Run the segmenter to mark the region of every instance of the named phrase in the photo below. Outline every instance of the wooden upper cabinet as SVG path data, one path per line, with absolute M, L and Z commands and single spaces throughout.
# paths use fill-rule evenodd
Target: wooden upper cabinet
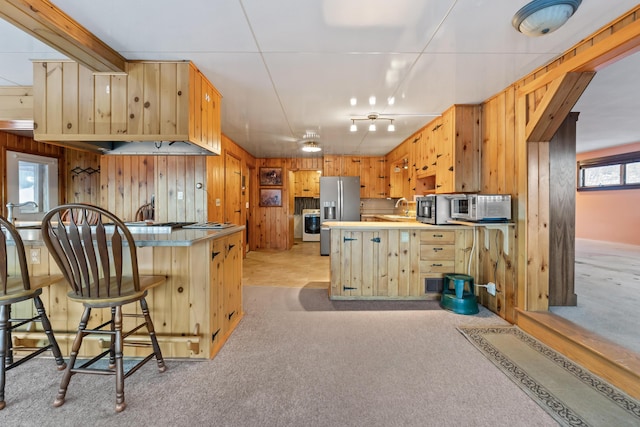
M 432 144 L 435 149 L 436 189 L 436 193 L 475 192 L 481 190 L 480 175 L 481 118 L 482 107 L 478 105 L 454 105 L 443 113 L 439 127 L 433 125 L 431 137 L 436 139 Z
M 320 172 L 313 170 L 304 170 L 294 172 L 294 197 L 308 197 L 319 198 L 319 184 Z
M 384 198 L 388 197 L 388 183 L 386 167 L 386 162 L 384 157 L 361 157 L 361 175 L 361 198 Z
M 74 62 L 34 62 L 34 139 L 49 141 L 188 141 L 198 145 L 215 154 L 220 154 L 221 137 L 220 120 L 220 94 L 192 62 L 127 62 L 127 73 L 93 73 L 85 67 Z
M 359 176 L 361 184 L 361 198 L 384 198 L 388 197 L 388 172 L 386 166 L 385 157 L 367 156 L 351 156 L 325 155 L 323 158 L 323 176 Z

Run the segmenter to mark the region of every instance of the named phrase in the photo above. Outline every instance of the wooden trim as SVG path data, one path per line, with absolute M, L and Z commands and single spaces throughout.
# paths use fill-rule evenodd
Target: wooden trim
M 7 131 L 33 131 L 33 120 L 3 120 L 0 115 L 0 130 Z
M 621 389 L 636 399 L 640 399 L 640 355 L 587 330 L 574 323 L 548 312 L 527 312 L 517 309 L 517 325 L 523 330 L 572 360 Z
M 594 76 L 596 72 L 585 72 L 583 73 L 568 73 L 554 80 L 549 86 L 541 102 L 530 117 L 526 127 L 526 138 L 527 142 L 531 142 L 550 141 L 553 137 L 564 121 L 567 115 L 580 97 Z
M 47 0 L 6 0 L 0 3 L 0 16 L 6 20 L 44 43 L 96 72 L 125 72 L 125 58 Z
M 590 47 L 578 52 L 573 56 L 559 63 L 552 69 L 546 70 L 542 69 L 536 70 L 520 81 L 522 83 L 518 89 L 519 95 L 529 94 L 547 85 L 564 74 L 572 72 L 589 72 L 596 71 L 624 57 L 631 55 L 640 49 L 640 20 L 636 20 L 621 28 L 599 41 L 596 37 L 606 29 L 614 27 L 615 23 L 610 24 L 593 35 L 588 39 L 594 43 Z M 620 18 L 616 23 L 635 13 L 635 9 Z M 534 80 L 529 80 L 534 76 Z

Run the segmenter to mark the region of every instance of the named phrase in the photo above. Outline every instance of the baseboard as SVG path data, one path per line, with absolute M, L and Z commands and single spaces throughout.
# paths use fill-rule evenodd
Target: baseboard
M 576 324 L 549 312 L 531 312 L 516 310 L 516 324 L 523 330 L 557 351 L 624 391 L 636 399 L 640 399 L 640 354 L 634 352 L 610 341 Z

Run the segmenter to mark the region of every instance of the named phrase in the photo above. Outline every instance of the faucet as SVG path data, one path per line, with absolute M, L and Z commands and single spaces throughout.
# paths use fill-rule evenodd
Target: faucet
M 27 201 L 27 202 L 15 204 L 15 203 L 10 202 L 6 204 L 7 210 L 7 221 L 11 223 L 11 224 L 15 224 L 15 219 L 13 215 L 13 209 L 16 207 L 20 208 L 21 207 L 28 206 L 30 205 L 37 209 L 38 205 L 35 201 Z
M 404 211 L 405 215 L 408 216 L 409 209 L 408 208 L 409 203 L 407 199 L 403 197 L 399 198 L 401 199 L 398 199 L 395 205 L 395 208 L 398 208 L 399 204 L 404 201 L 406 209 Z

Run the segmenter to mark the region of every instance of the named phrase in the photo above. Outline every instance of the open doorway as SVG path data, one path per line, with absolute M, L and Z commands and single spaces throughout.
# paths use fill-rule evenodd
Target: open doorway
M 640 320 L 637 305 L 640 299 L 640 242 L 633 240 L 633 232 L 640 220 L 640 189 L 618 189 L 577 192 L 575 215 L 575 293 L 577 297 L 577 306 L 551 306 L 550 311 L 630 350 L 640 353 L 640 334 L 636 326 Z M 632 150 L 638 151 L 640 146 L 640 130 L 635 122 L 640 113 L 640 96 L 637 92 L 636 76 L 640 70 L 640 54 L 634 54 L 609 65 L 597 73 L 573 109 L 580 113 L 576 131 L 576 155 L 578 160 L 585 157 L 598 158 L 613 152 L 620 153 Z

